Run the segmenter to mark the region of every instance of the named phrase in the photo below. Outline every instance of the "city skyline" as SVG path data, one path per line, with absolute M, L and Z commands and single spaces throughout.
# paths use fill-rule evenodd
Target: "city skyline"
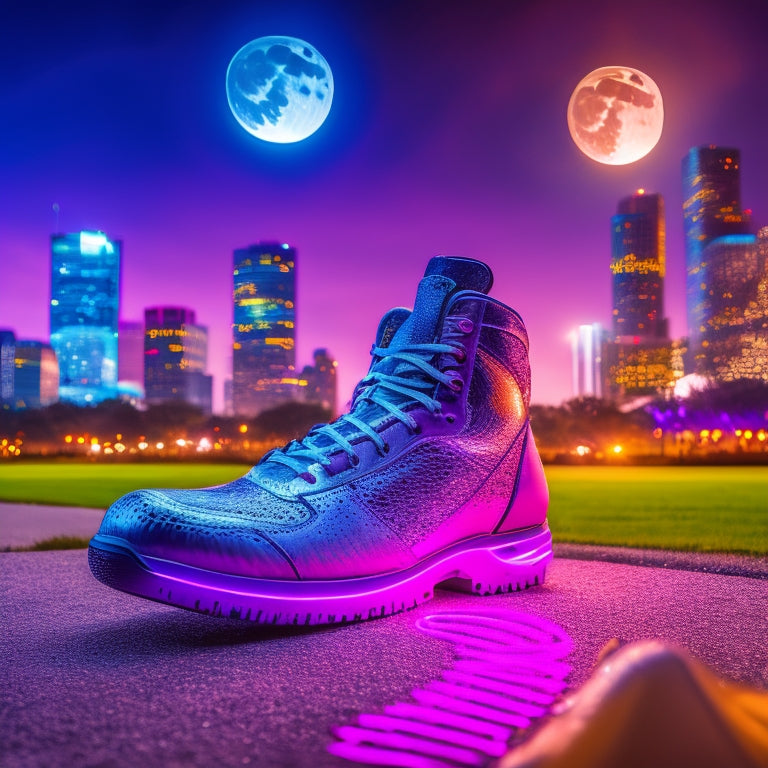
M 0 132 L 7 198 L 0 216 L 0 324 L 23 338 L 47 338 L 47 246 L 51 232 L 99 229 L 123 241 L 123 319 L 138 319 L 148 305 L 192 306 L 209 329 L 210 363 L 218 408 L 231 350 L 231 253 L 246 242 L 277 240 L 295 245 L 303 261 L 298 277 L 297 360 L 310 360 L 313 348 L 329 347 L 339 362 L 339 403 L 341 407 L 370 362 L 367 354 L 379 316 L 392 306 L 412 303 L 408 290 L 434 253 L 453 253 L 487 260 L 497 276 L 494 293 L 521 312 L 532 336 L 533 401 L 556 403 L 570 397 L 568 331 L 582 323 L 610 324 L 610 243 L 605 224 L 619 199 L 642 187 L 665 198 L 667 219 L 666 313 L 673 339 L 685 334 L 685 269 L 680 162 L 692 146 L 715 144 L 741 149 L 742 201 L 758 226 L 768 222 L 768 195 L 761 181 L 768 159 L 765 136 L 768 95 L 751 85 L 768 66 L 760 30 L 768 12 L 762 2 L 649 4 L 642 16 L 607 3 L 588 3 L 576 20 L 563 2 L 509 4 L 491 1 L 480 10 L 461 3 L 374 3 L 285 4 L 279 7 L 225 1 L 214 10 L 169 3 L 161 9 L 124 12 L 78 4 L 37 18 L 33 5 L 14 10 L 3 30 L 7 119 Z M 228 112 L 223 84 L 228 58 L 249 39 L 276 32 L 294 34 L 315 44 L 332 66 L 337 89 L 329 119 L 313 138 L 291 148 L 266 146 L 242 132 Z M 616 63 L 639 67 L 655 79 L 665 100 L 666 125 L 659 145 L 648 157 L 630 166 L 607 168 L 584 158 L 570 141 L 565 120 L 566 101 L 579 79 L 594 67 Z M 35 94 L 50 94 L 44 110 Z

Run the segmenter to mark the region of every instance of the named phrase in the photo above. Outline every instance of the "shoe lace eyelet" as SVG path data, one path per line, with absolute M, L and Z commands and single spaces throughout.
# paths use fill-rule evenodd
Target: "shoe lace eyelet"
M 463 349 L 457 349 L 454 355 L 455 358 L 458 363 L 464 363 L 467 358 L 467 352 Z
M 388 443 L 384 443 L 383 447 L 382 448 L 382 453 L 384 454 L 388 454 L 390 451 L 390 446 Z
M 447 414 L 445 417 L 446 421 L 450 424 L 454 423 L 456 419 L 455 415 L 451 414 Z
M 464 383 L 463 379 L 458 376 L 454 376 L 448 381 L 447 386 L 454 392 L 460 392 L 463 387 Z
M 349 456 L 349 462 L 351 467 L 357 467 L 360 463 L 360 457 L 356 454 L 352 454 L 354 455 Z
M 463 333 L 467 334 L 472 332 L 474 328 L 473 322 L 468 318 L 462 318 L 458 321 L 457 326 Z
M 412 430 L 413 434 L 418 435 L 422 433 L 422 426 L 417 423 L 413 428 Z

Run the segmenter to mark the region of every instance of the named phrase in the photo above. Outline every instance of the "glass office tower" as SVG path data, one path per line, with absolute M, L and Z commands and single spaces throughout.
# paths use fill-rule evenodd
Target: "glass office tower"
M 233 328 L 233 373 L 232 396 L 234 413 L 246 416 L 252 416 L 296 397 L 295 349 L 296 291 L 296 250 L 287 244 L 259 243 L 234 251 L 233 290 L 234 313 Z
M 43 408 L 59 400 L 59 367 L 55 353 L 51 345 L 38 341 L 17 340 L 15 347 L 15 366 L 14 387 L 15 409 Z
M 194 310 L 182 307 L 158 307 L 145 309 L 144 350 L 144 380 L 145 396 L 147 404 L 157 404 L 170 401 L 182 401 L 198 407 L 206 414 L 211 414 L 212 377 L 206 374 L 208 339 L 206 328 L 197 324 Z
M 144 395 L 144 321 L 120 320 L 118 326 L 118 384 L 120 396 L 142 400 Z
M 599 323 L 581 325 L 571 334 L 572 364 L 572 389 L 574 397 L 602 397 L 604 384 L 602 355 L 605 342 L 605 332 Z
M 300 383 L 305 380 L 306 384 L 304 396 L 307 403 L 316 403 L 335 414 L 336 410 L 337 372 L 338 363 L 326 348 L 320 348 L 313 351 L 313 365 L 305 367 L 302 372 Z
M 693 317 L 699 328 L 697 366 L 699 372 L 720 381 L 750 378 L 768 381 L 768 228 L 763 228 L 757 236 L 750 234 L 727 235 L 713 239 L 704 250 L 702 264 L 698 274 L 701 284 L 700 297 L 693 308 Z
M 14 397 L 15 355 L 15 348 L 16 340 L 14 332 L 9 329 L 0 329 L 0 409 L 13 409 L 15 404 Z
M 118 364 L 118 320 L 119 310 L 121 241 L 111 241 L 103 232 L 84 232 L 53 235 L 51 241 L 51 286 L 50 319 L 51 343 L 59 360 L 60 376 L 59 397 L 83 406 L 117 397 Z
M 707 299 L 706 280 L 702 280 L 702 270 L 706 269 L 705 251 L 708 245 L 718 237 L 746 234 L 750 231 L 749 216 L 742 210 L 740 182 L 740 154 L 739 149 L 711 146 L 692 147 L 682 161 L 683 211 L 686 259 L 686 299 L 689 340 L 690 372 L 703 373 L 706 366 L 702 353 L 704 325 L 701 321 L 704 312 L 702 305 Z
M 619 202 L 617 214 L 611 219 L 612 233 L 612 257 L 611 264 L 613 295 L 613 333 L 615 337 L 634 337 L 667 338 L 667 324 L 663 309 L 663 287 L 665 272 L 665 223 L 663 198 L 658 194 L 647 194 L 639 191 L 634 195 L 624 198 Z
M 664 203 L 661 195 L 638 192 L 619 201 L 616 215 L 611 218 L 611 264 L 613 305 L 611 338 L 603 347 L 603 357 L 605 381 L 604 393 L 613 399 L 622 400 L 668 392 L 683 374 L 680 357 L 668 336 L 668 322 L 664 315 L 664 283 L 666 264 L 666 241 Z

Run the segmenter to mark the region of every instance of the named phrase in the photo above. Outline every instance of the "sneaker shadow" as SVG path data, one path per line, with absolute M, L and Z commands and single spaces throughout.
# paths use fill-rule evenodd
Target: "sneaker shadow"
M 187 652 L 201 649 L 270 644 L 303 637 L 324 635 L 345 630 L 348 625 L 320 626 L 267 626 L 220 618 L 214 618 L 183 611 L 159 608 L 120 619 L 105 620 L 99 625 L 80 628 L 59 639 L 57 646 L 65 658 L 91 666 L 101 661 L 106 666 L 112 666 L 116 663 L 140 663 L 149 658 L 183 655 Z

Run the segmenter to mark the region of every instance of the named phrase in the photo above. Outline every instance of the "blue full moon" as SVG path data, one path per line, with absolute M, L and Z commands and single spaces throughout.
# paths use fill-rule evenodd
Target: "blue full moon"
M 264 141 L 278 143 L 292 143 L 300 141 L 317 131 L 329 114 L 334 90 L 332 72 L 325 58 L 310 44 L 294 37 L 270 36 L 256 39 L 243 46 L 233 57 L 227 69 L 226 86 L 228 102 L 233 115 L 246 131 Z

